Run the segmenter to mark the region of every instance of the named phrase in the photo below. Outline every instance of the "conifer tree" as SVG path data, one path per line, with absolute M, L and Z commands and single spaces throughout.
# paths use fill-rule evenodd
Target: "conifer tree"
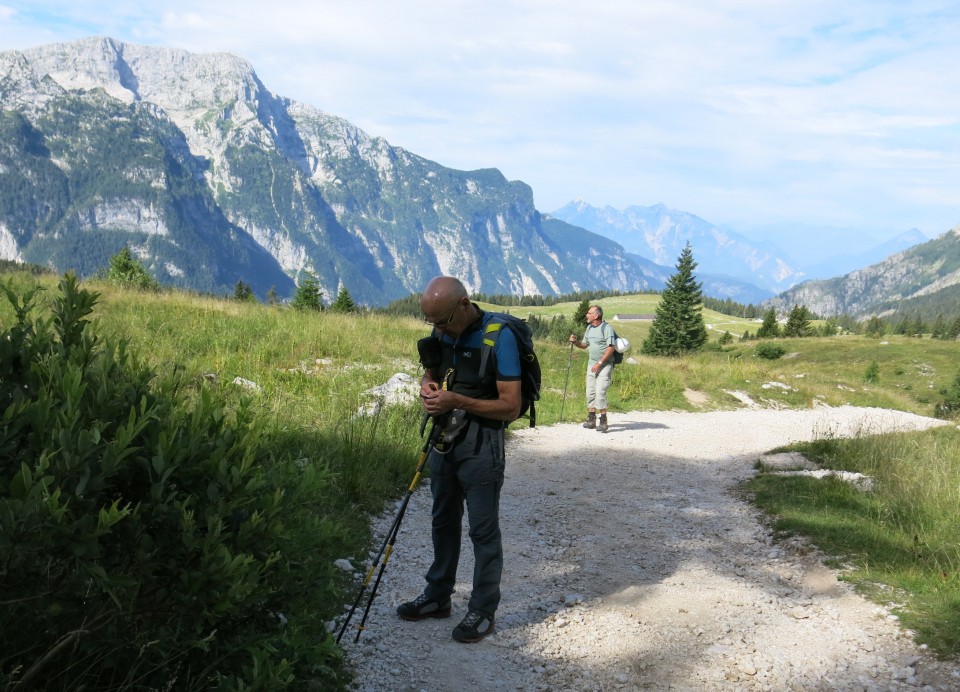
M 697 281 L 693 272 L 697 265 L 693 257 L 689 241 L 681 253 L 676 266 L 676 272 L 668 279 L 666 287 L 662 293 L 648 337 L 643 342 L 641 352 L 648 355 L 680 355 L 686 352 L 697 350 L 705 344 L 708 337 L 702 314 L 702 283 Z
M 303 279 L 299 284 L 296 291 L 292 305 L 295 309 L 304 310 L 312 310 L 321 311 L 324 309 L 321 301 L 322 293 L 319 287 L 319 282 L 315 275 L 309 272 L 306 272 Z
M 234 294 L 235 300 L 242 302 L 258 302 L 249 284 L 247 284 L 239 279 L 235 285 Z
M 951 326 L 947 331 L 944 338 L 948 340 L 957 340 L 960 335 L 960 316 L 958 316 L 953 322 Z
M 330 306 L 331 311 L 343 313 L 351 313 L 357 311 L 357 307 L 349 293 L 346 287 L 341 287 L 337 297 L 333 304 Z
M 577 328 L 585 325 L 586 315 L 590 307 L 590 303 L 589 299 L 584 298 L 578 306 L 573 318 L 574 324 Z
M 756 334 L 757 338 L 776 338 L 780 336 L 780 329 L 777 320 L 777 316 L 775 308 L 770 307 L 764 314 L 762 325 L 758 330 Z
M 811 332 L 810 318 L 810 314 L 806 306 L 795 305 L 791 311 L 783 332 L 784 336 L 789 337 L 802 337 L 809 336 Z
M 864 332 L 866 336 L 874 338 L 882 337 L 887 332 L 887 326 L 883 319 L 875 315 L 870 317 L 866 324 Z
M 938 313 L 934 323 L 931 328 L 931 339 L 941 339 L 946 331 L 946 325 L 942 313 Z
M 160 287 L 158 282 L 148 272 L 140 260 L 134 257 L 129 247 L 125 246 L 121 251 L 109 258 L 109 267 L 106 273 L 107 279 L 113 283 L 131 288 L 142 290 L 159 291 Z

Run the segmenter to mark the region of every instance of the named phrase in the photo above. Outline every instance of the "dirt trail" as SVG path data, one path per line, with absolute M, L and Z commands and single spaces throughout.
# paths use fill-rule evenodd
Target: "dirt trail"
M 843 407 L 797 411 L 753 410 L 708 413 L 640 412 L 613 415 L 607 435 L 569 424 L 515 431 L 508 443 L 508 467 L 501 512 L 505 547 L 505 568 L 496 634 L 473 646 L 454 643 L 449 633 L 464 614 L 473 557 L 466 537 L 452 618 L 411 623 L 396 618 L 394 606 L 420 592 L 429 559 L 429 489 L 423 486 L 412 499 L 396 548 L 358 645 L 348 636 L 343 641 L 360 690 L 608 690 L 612 689 L 747 690 L 960 690 L 960 664 L 936 662 L 914 643 L 888 610 L 861 599 L 804 546 L 775 544 L 754 510 L 730 491 L 753 472 L 753 462 L 770 449 L 797 440 L 924 428 L 944 422 L 890 410 Z M 395 513 L 392 509 L 377 520 L 384 532 Z

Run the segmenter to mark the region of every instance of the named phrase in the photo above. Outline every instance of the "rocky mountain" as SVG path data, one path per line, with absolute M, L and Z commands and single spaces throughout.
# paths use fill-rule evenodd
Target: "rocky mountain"
M 690 213 L 671 209 L 661 204 L 647 207 L 630 206 L 623 210 L 593 207 L 582 200 L 576 200 L 548 214 L 614 240 L 629 252 L 649 259 L 659 265 L 672 268 L 688 240 L 698 265 L 697 276 L 704 284 L 704 290 L 708 295 L 729 298 L 742 303 L 758 302 L 794 285 L 803 278 L 804 272 L 763 244 L 758 244 L 732 231 L 720 228 Z
M 930 306 L 946 315 L 956 315 L 960 293 L 960 225 L 952 230 L 936 238 L 894 254 L 877 263 L 836 278 L 804 282 L 782 293 L 766 303 L 784 312 L 799 304 L 824 317 L 846 314 L 858 317 L 877 315 L 882 317 L 896 311 L 901 313 Z
M 541 218 L 527 184 L 507 180 L 495 169 L 464 171 L 450 169 L 364 133 L 345 120 L 269 92 L 246 61 L 228 54 L 198 55 L 179 50 L 126 44 L 109 38 L 94 38 L 0 54 L 0 258 L 22 260 L 88 275 L 106 266 L 109 256 L 128 245 L 161 283 L 216 293 L 230 292 L 241 279 L 262 297 L 272 286 L 281 297 L 291 295 L 304 272 L 315 274 L 328 301 L 344 286 L 357 303 L 381 304 L 420 290 L 428 277 L 440 273 L 460 276 L 472 292 L 549 295 L 601 288 L 630 291 L 659 288 L 647 267 L 637 266 L 619 244 L 585 230 Z

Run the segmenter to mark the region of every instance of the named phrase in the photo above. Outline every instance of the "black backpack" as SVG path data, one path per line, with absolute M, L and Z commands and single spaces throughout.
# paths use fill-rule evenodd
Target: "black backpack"
M 501 329 L 505 325 L 513 331 L 518 347 L 521 370 L 521 409 L 518 417 L 522 417 L 529 411 L 530 428 L 536 426 L 535 402 L 540 399 L 541 379 L 541 367 L 534 349 L 531 329 L 524 320 L 508 314 L 496 313 L 493 318 L 485 327 L 480 368 L 479 372 L 484 374 L 489 355 L 495 345 Z

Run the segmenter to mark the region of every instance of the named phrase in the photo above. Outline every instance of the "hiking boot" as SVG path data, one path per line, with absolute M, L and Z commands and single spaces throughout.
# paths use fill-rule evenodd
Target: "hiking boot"
M 485 615 L 477 611 L 469 611 L 462 621 L 453 631 L 453 639 L 459 642 L 468 643 L 472 643 L 480 641 L 494 630 L 494 617 Z
M 414 600 L 404 603 L 397 607 L 396 611 L 400 618 L 409 621 L 417 621 L 428 618 L 446 618 L 450 616 L 451 612 L 451 602 L 449 598 L 441 600 L 429 597 L 425 594 L 422 594 Z
M 608 429 L 608 423 L 606 414 L 599 417 L 599 423 L 597 429 L 599 432 L 606 433 Z
M 596 426 L 596 414 L 597 413 L 593 412 L 588 413 L 588 417 L 587 421 L 582 424 L 582 427 L 589 429 L 594 429 Z

